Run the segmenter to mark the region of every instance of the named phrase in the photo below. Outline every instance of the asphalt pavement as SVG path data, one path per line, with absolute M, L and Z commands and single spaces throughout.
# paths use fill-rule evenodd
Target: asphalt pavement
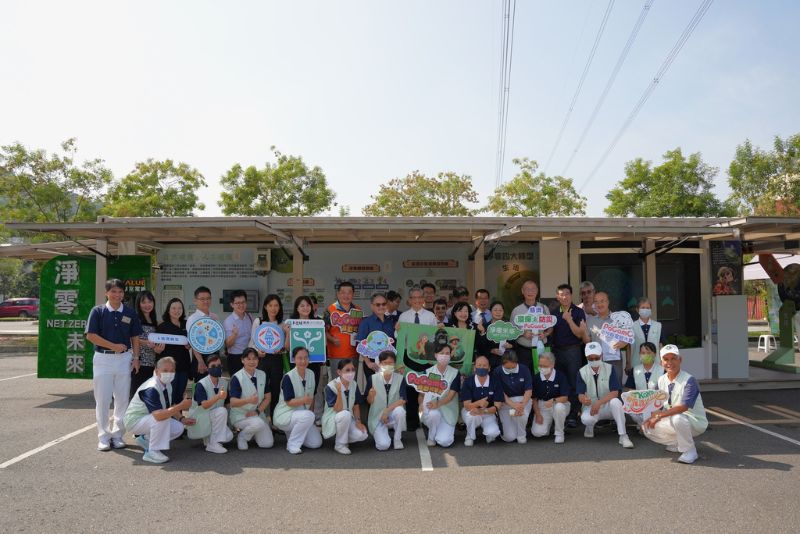
M 449 449 L 429 448 L 432 470 L 425 472 L 415 433 L 406 433 L 403 451 L 376 452 L 372 439 L 352 446 L 352 456 L 339 456 L 328 439 L 321 449 L 294 456 L 285 451 L 285 438 L 277 435 L 274 449 L 231 450 L 225 456 L 206 453 L 199 442 L 186 439 L 173 442 L 169 463 L 158 466 L 141 462 L 142 450 L 127 435 L 128 449 L 103 453 L 95 450 L 94 403 L 89 380 L 37 380 L 33 355 L 0 355 L 0 419 L 5 422 L 0 435 L 0 520 L 3 532 L 135 532 L 174 529 L 213 532 L 431 532 L 475 531 L 522 532 L 589 530 L 669 532 L 797 532 L 800 528 L 800 475 L 800 390 L 752 391 L 703 394 L 705 404 L 713 413 L 710 430 L 698 438 L 699 461 L 691 466 L 676 463 L 677 456 L 631 431 L 635 449 L 622 450 L 612 427 L 597 430 L 595 439 L 583 439 L 581 428 L 568 432 L 566 444 L 556 446 L 551 438 L 529 439 L 527 444 L 486 443 L 480 438 L 472 449 L 463 446 L 463 432 L 456 432 L 456 444 Z

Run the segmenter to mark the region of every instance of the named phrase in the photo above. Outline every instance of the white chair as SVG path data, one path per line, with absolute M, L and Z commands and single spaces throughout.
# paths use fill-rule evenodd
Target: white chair
M 759 337 L 757 349 L 758 352 L 762 351 L 767 352 L 777 349 L 777 345 L 776 340 L 774 335 L 760 335 Z

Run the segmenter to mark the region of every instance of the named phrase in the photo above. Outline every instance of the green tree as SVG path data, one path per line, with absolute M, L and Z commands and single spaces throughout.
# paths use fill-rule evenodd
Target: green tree
M 276 150 L 275 146 L 271 147 L 277 163 L 266 163 L 262 170 L 252 166 L 245 168 L 236 163 L 221 179 L 223 190 L 219 203 L 225 215 L 270 216 L 311 216 L 329 210 L 336 195 L 328 186 L 325 174 L 319 166 L 309 167 L 300 157 L 285 155 Z
M 78 165 L 75 160 L 76 142 L 74 138 L 61 143 L 63 154 L 48 154 L 43 150 L 30 150 L 19 143 L 0 147 L 0 215 L 2 221 L 41 222 L 45 223 L 87 221 L 95 220 L 101 204 L 103 190 L 111 182 L 112 174 L 101 159 L 88 160 Z
M 176 163 L 169 159 L 163 161 L 149 160 L 136 163 L 133 171 L 111 186 L 107 195 L 103 213 L 117 217 L 169 217 L 192 216 L 195 209 L 201 210 L 205 208 L 205 204 L 198 202 L 197 190 L 206 185 L 205 179 L 199 171 L 182 162 Z
M 729 182 L 732 192 L 730 201 L 735 204 L 741 215 L 800 215 L 800 134 L 796 134 L 784 140 L 776 135 L 772 151 L 766 151 L 756 147 L 748 140 L 737 147 L 735 156 L 728 169 Z
M 369 216 L 465 216 L 474 215 L 476 210 L 465 205 L 478 202 L 478 195 L 473 189 L 471 176 L 459 175 L 453 172 L 441 172 L 435 177 L 428 177 L 418 171 L 414 171 L 403 178 L 393 178 L 386 184 L 381 185 L 377 194 L 371 197 L 374 201 L 363 208 L 363 214 Z
M 574 187 L 572 179 L 559 176 L 548 177 L 542 172 L 536 174 L 538 165 L 536 161 L 525 158 L 512 160 L 520 169 L 514 178 L 495 189 L 483 211 L 508 216 L 528 216 L 533 217 L 556 216 L 585 215 L 587 201 L 585 197 L 578 194 Z
M 698 217 L 728 216 L 735 212 L 728 203 L 721 202 L 714 194 L 712 190 L 718 169 L 703 162 L 700 153 L 693 153 L 687 159 L 679 148 L 664 153 L 662 165 L 653 166 L 651 162 L 638 158 L 625 164 L 625 177 L 605 197 L 611 202 L 605 211 L 608 216 L 671 217 L 689 216 Z
M 25 261 L 13 258 L 0 258 L 0 292 L 5 298 L 22 297 L 39 297 L 39 274 L 41 270 L 42 263 L 30 261 Z

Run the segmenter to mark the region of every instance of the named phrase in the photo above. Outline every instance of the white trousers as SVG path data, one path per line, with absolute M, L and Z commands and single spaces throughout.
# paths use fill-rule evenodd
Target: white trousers
M 455 426 L 447 423 L 444 419 L 439 409 L 433 409 L 431 410 L 426 408 L 422 416 L 422 423 L 429 429 L 428 439 L 433 439 L 440 447 L 449 447 L 454 441 Z M 454 399 L 452 402 L 456 402 Z
M 637 428 L 641 427 L 644 421 L 644 415 L 642 414 L 635 414 L 627 413 L 628 417 L 630 417 L 632 421 L 636 424 Z
M 652 429 L 644 429 L 644 436 L 655 442 L 668 446 L 677 446 L 678 450 L 683 453 L 693 449 L 695 446 L 693 438 L 703 433 L 697 432 L 692 428 L 689 418 L 683 414 L 678 414 L 669 417 L 663 418 L 657 422 Z
M 500 435 L 500 431 L 495 414 L 482 415 L 472 416 L 466 408 L 463 408 L 461 412 L 462 418 L 467 430 L 467 437 L 473 440 L 476 440 L 476 429 L 481 426 L 484 437 L 493 439 Z
M 92 381 L 96 406 L 96 418 L 99 442 L 107 443 L 113 438 L 121 438 L 125 432 L 123 419 L 129 403 L 132 354 L 128 352 L 119 354 L 107 354 L 95 352 L 93 359 L 93 377 Z M 109 420 L 109 415 L 112 398 L 114 403 L 113 416 L 113 424 Z
M 335 445 L 345 445 L 351 443 L 363 441 L 367 439 L 368 433 L 359 429 L 356 425 L 357 422 L 353 413 L 347 410 L 343 410 L 335 414 L 334 420 L 336 429 Z
M 155 451 L 169 450 L 170 446 L 170 442 L 180 436 L 184 430 L 184 425 L 171 417 L 161 421 L 157 421 L 152 415 L 147 415 L 138 421 L 130 431 L 132 434 L 145 436 L 149 442 L 148 449 Z
M 566 418 L 570 410 L 570 403 L 554 403 L 552 407 L 546 407 L 544 400 L 537 400 L 540 412 L 542 416 L 542 424 L 538 424 L 534 421 L 531 429 L 532 433 L 535 437 L 543 437 L 548 435 L 550 431 L 551 425 L 555 424 L 555 429 L 554 434 L 557 436 L 564 436 L 564 427 Z
M 389 415 L 387 425 L 379 420 L 375 428 L 373 436 L 376 448 L 382 451 L 389 449 L 391 442 L 389 434 L 389 429 L 394 428 L 394 440 L 400 440 L 402 435 L 402 428 L 403 422 L 406 416 L 406 412 L 403 406 L 397 406 Z
M 583 407 L 581 417 L 581 421 L 586 427 L 593 428 L 598 421 L 613 419 L 616 423 L 618 434 L 621 436 L 627 433 L 625 426 L 625 415 L 622 402 L 617 398 L 613 398 L 599 409 L 598 413 L 594 416 L 590 415 L 590 406 Z
M 322 444 L 323 440 L 320 431 L 314 424 L 315 416 L 312 411 L 306 409 L 292 410 L 290 424 L 277 427 L 287 434 L 287 449 L 298 449 L 304 446 L 310 448 L 319 448 Z
M 520 437 L 526 437 L 526 429 L 527 423 L 532 407 L 532 402 L 529 400 L 524 407 L 524 415 L 510 416 L 510 407 L 503 405 L 499 412 L 503 430 L 502 439 L 507 442 L 511 442 Z M 510 397 L 513 402 L 520 402 L 523 398 L 522 396 Z
M 257 416 L 251 416 L 237 422 L 236 426 L 240 429 L 239 438 L 248 441 L 254 437 L 259 448 L 269 448 L 273 446 L 274 442 L 273 436 L 269 425 L 261 418 Z
M 227 424 L 228 418 L 228 414 L 227 409 L 221 406 L 212 409 L 209 411 L 209 415 L 211 422 L 211 433 L 208 439 L 210 443 L 227 443 L 233 439 L 233 434 Z

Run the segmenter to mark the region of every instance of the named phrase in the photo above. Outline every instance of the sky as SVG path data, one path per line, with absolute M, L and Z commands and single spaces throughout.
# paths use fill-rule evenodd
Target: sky
M 66 138 L 77 137 L 80 159 L 102 158 L 118 178 L 128 174 L 136 162 L 149 158 L 182 160 L 200 170 L 210 185 L 200 193 L 208 216 L 219 215 L 219 178 L 234 164 L 262 166 L 272 160 L 271 145 L 323 169 L 339 203 L 358 216 L 382 183 L 417 170 L 432 175 L 444 170 L 469 175 L 484 204 L 496 185 L 503 0 L 401 1 L 95 1 L 59 2 L 5 0 L 0 6 L 0 48 L 2 52 L 0 146 L 16 142 L 53 152 Z M 602 216 L 608 190 L 624 177 L 624 163 L 638 157 L 658 163 L 665 152 L 680 146 L 686 154 L 700 151 L 706 163 L 719 168 L 715 192 L 724 199 L 729 194 L 727 169 L 738 145 L 747 139 L 767 149 L 775 137 L 799 133 L 800 41 L 795 38 L 800 3 L 789 0 L 716 0 L 632 124 L 582 193 L 588 198 L 587 216 Z M 513 158 L 528 157 L 546 165 L 608 4 L 605 0 L 517 1 L 503 182 L 514 177 Z M 656 0 L 591 130 L 566 175 L 583 185 L 700 5 L 702 0 Z M 617 0 L 548 173 L 561 175 L 645 1 Z

